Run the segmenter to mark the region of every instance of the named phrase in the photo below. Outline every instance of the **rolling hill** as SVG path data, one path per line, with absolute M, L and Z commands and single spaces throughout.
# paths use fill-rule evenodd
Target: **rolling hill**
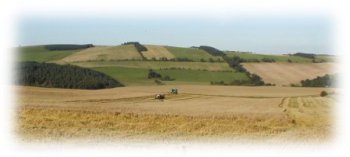
M 145 46 L 147 49 L 147 51 L 143 51 L 141 52 L 144 57 L 148 60 L 158 60 L 166 58 L 167 60 L 174 59 L 175 57 L 174 55 L 165 48 L 161 46 L 153 45 L 145 45 Z
M 19 62 L 20 61 L 28 61 L 45 62 L 56 61 L 80 51 L 81 50 L 66 50 L 52 51 L 45 48 L 45 46 L 27 46 L 23 47 L 17 48 L 17 53 Z
M 334 74 L 335 72 L 333 68 L 336 65 L 333 63 L 243 63 L 243 65 L 246 69 L 252 73 L 258 74 L 264 81 L 268 83 L 272 83 L 281 86 L 288 86 L 291 84 L 300 84 L 300 80 L 311 79 L 315 78 L 318 76 L 322 76 L 326 74 Z
M 154 69 L 177 69 L 196 70 L 217 71 L 233 71 L 233 69 L 229 67 L 227 63 L 221 62 L 210 63 L 208 62 L 188 62 L 166 61 L 92 61 L 90 62 L 84 62 L 70 63 L 78 66 L 90 68 L 95 67 L 120 67 L 133 68 Z
M 166 84 L 209 84 L 213 81 L 223 81 L 228 84 L 233 81 L 240 80 L 250 80 L 243 72 L 238 72 L 233 65 L 230 67 L 228 63 L 224 61 L 223 57 L 230 58 L 238 57 L 245 62 L 241 63 L 249 73 L 253 73 L 259 75 L 266 83 L 270 83 L 282 86 L 289 86 L 291 83 L 296 84 L 302 80 L 315 78 L 315 77 L 334 73 L 331 68 L 335 63 L 329 63 L 334 61 L 335 56 L 323 55 L 316 55 L 315 60 L 299 56 L 287 55 L 273 55 L 246 53 L 231 51 L 226 51 L 223 56 L 218 55 L 214 56 L 203 49 L 193 47 L 189 48 L 181 47 L 154 45 L 142 45 L 148 49 L 145 51 L 139 51 L 132 43 L 127 45 L 107 46 L 94 46 L 82 49 L 66 50 L 49 50 L 46 45 L 36 46 L 27 46 L 18 48 L 19 54 L 18 61 L 28 61 L 47 62 L 61 64 L 71 64 L 99 71 L 121 81 L 123 83 L 127 85 L 156 85 L 155 81 L 147 78 L 147 73 L 149 69 L 153 69 L 161 74 L 175 79 L 175 81 L 162 81 Z M 273 60 L 274 63 L 265 63 L 264 59 Z M 321 61 L 327 63 L 312 63 Z
M 70 45 L 61 49 L 61 45 L 49 51 L 46 46 L 19 47 L 19 61 L 35 61 L 43 63 L 20 62 L 19 66 L 27 64 L 35 66 L 25 66 L 24 71 L 17 70 L 29 84 L 16 84 L 15 89 L 18 94 L 17 121 L 16 133 L 21 140 L 63 140 L 82 139 L 90 141 L 98 138 L 120 141 L 140 139 L 144 137 L 148 140 L 185 139 L 202 139 L 206 141 L 219 139 L 236 141 L 240 139 L 248 140 L 253 139 L 277 141 L 300 140 L 304 142 L 309 139 L 318 141 L 330 138 L 332 130 L 332 108 L 336 102 L 337 89 L 328 86 L 324 87 L 284 87 L 308 78 L 334 73 L 331 67 L 337 63 L 316 63 L 311 59 L 299 56 L 291 56 L 251 54 L 237 54 L 225 53 L 215 48 L 208 46 L 201 46 L 197 48 L 187 48 L 153 45 L 143 45 L 131 42 L 118 46 L 93 46 L 82 49 L 72 50 Z M 177 94 L 170 93 L 173 88 L 179 89 Z M 163 94 L 163 99 L 157 99 L 156 95 Z M 272 83 L 278 86 L 270 86 L 264 83 Z M 328 93 L 327 97 L 319 93 Z M 61 89 L 63 88 L 78 88 L 76 89 Z M 330 56 L 321 56 L 326 59 Z
M 185 48 L 181 47 L 165 46 L 165 48 L 171 52 L 177 58 L 186 58 L 193 61 L 200 62 L 198 61 L 207 62 L 212 59 L 214 61 L 222 61 L 223 63 L 223 58 L 219 56 L 213 56 L 206 52 L 206 51 L 196 48 Z
M 313 59 L 303 57 L 299 56 L 287 55 L 279 55 L 265 54 L 261 54 L 246 52 L 240 52 L 230 51 L 226 51 L 225 54 L 229 57 L 233 57 L 237 56 L 248 61 L 255 62 L 256 60 L 262 62 L 263 62 L 264 57 L 266 59 L 272 59 L 276 62 L 284 62 L 303 63 L 312 63 L 313 61 Z M 316 55 L 314 62 L 333 62 L 335 61 L 335 57 L 330 55 Z
M 59 62 L 68 63 L 74 62 L 91 61 L 102 61 L 121 60 L 132 59 L 137 60 L 141 60 L 142 59 L 141 55 L 137 52 L 136 48 L 132 45 L 124 45 L 120 46 L 99 46 L 91 48 L 86 49 L 73 54 L 66 57 L 60 60 L 59 61 Z

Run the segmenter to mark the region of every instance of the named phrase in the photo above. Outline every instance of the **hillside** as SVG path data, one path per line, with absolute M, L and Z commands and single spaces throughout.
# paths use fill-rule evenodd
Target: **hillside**
M 218 72 L 198 70 L 174 69 L 160 69 L 155 71 L 159 73 L 163 76 L 168 76 L 175 79 L 174 81 L 162 81 L 163 84 L 196 84 L 209 85 L 212 80 L 216 82 L 220 81 L 231 82 L 237 80 L 248 80 L 247 76 L 243 73 L 239 72 Z M 127 86 L 153 85 L 157 85 L 154 79 L 150 79 L 146 76 L 148 76 L 149 69 L 143 68 L 135 68 L 117 67 L 112 67 L 110 66 L 106 67 L 95 67 L 91 69 L 101 72 L 110 76 L 119 81 Z
M 91 68 L 96 67 L 120 67 L 131 68 L 152 69 L 180 69 L 193 70 L 214 71 L 233 71 L 233 69 L 229 67 L 227 63 L 221 62 L 217 62 L 213 63 L 207 62 L 188 62 L 166 61 L 92 61 L 90 62 L 84 62 L 70 63 L 72 64 L 83 67 Z
M 334 56 L 328 55 L 316 55 L 314 60 L 306 57 L 291 55 L 272 55 L 226 51 L 222 55 L 222 51 L 209 46 L 192 47 L 190 48 L 169 46 L 151 45 L 132 44 L 133 42 L 115 46 L 98 46 L 82 45 L 83 48 L 71 50 L 73 48 L 79 48 L 79 45 L 49 45 L 53 49 L 48 49 L 47 45 L 39 46 L 30 46 L 18 48 L 19 52 L 19 61 L 28 61 L 47 62 L 61 64 L 70 64 L 99 71 L 116 79 L 129 86 L 140 85 L 156 85 L 155 79 L 148 79 L 147 74 L 149 69 L 153 69 L 160 74 L 175 79 L 174 81 L 162 81 L 163 84 L 210 84 L 233 85 L 249 85 L 251 80 L 250 74 L 256 74 L 262 78 L 265 83 L 288 86 L 292 83 L 296 84 L 305 79 L 311 79 L 328 74 L 333 74 L 332 69 L 328 68 L 336 63 L 312 63 L 315 62 L 334 62 Z M 270 64 L 264 62 L 275 62 Z M 141 47 L 144 49 L 136 49 Z
M 243 63 L 243 65 L 246 69 L 252 73 L 258 74 L 264 81 L 268 83 L 272 83 L 281 86 L 288 86 L 291 84 L 300 84 L 300 80 L 311 79 L 315 78 L 318 76 L 322 76 L 326 74 L 331 74 L 335 73 L 333 67 L 336 65 L 333 63 Z
M 148 60 L 159 60 L 164 59 L 166 58 L 167 60 L 174 59 L 175 57 L 174 55 L 165 48 L 161 46 L 153 45 L 145 45 L 145 46 L 147 49 L 147 51 L 143 51 L 141 52 L 144 57 Z
M 52 51 L 48 49 L 45 48 L 45 46 L 27 46 L 23 47 L 17 48 L 18 61 L 27 61 L 46 62 L 59 60 L 70 55 L 71 55 L 76 52 L 78 52 L 81 50 L 60 50 Z
M 73 62 L 92 61 L 102 61 L 121 60 L 132 59 L 137 60 L 141 60 L 142 59 L 141 55 L 137 52 L 136 48 L 132 45 L 123 45 L 121 46 L 99 46 L 91 48 L 86 49 L 73 54 L 64 58 L 60 60 L 60 62 L 67 63 Z
M 226 51 L 225 54 L 229 57 L 233 57 L 237 56 L 245 60 L 247 61 L 245 62 L 255 62 L 259 61 L 260 62 L 264 62 L 264 59 L 276 61 L 274 62 L 284 62 L 303 63 L 312 63 L 313 61 L 313 59 L 308 58 L 299 56 L 289 55 L 281 55 L 261 54 L 244 52 Z M 335 61 L 335 57 L 334 56 L 326 55 L 316 55 L 314 61 L 315 62 L 333 62 Z
M 196 48 L 185 48 L 181 47 L 165 46 L 165 48 L 171 52 L 177 59 L 189 60 L 199 62 L 209 62 L 210 60 L 215 61 L 219 61 L 223 62 L 223 58 L 219 56 L 213 56 L 206 52 L 206 51 Z

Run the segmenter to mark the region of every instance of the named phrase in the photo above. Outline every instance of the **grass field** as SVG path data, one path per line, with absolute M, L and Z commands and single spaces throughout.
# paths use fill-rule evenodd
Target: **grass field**
M 250 59 L 257 59 L 261 61 L 261 59 L 266 58 L 273 59 L 277 62 L 288 62 L 288 59 L 295 63 L 312 63 L 312 59 L 302 57 L 298 56 L 279 55 L 258 54 L 252 53 L 231 52 L 225 52 L 226 55 L 230 57 L 238 56 L 238 57 L 249 60 Z M 320 56 L 316 56 L 315 62 L 316 61 L 321 61 L 322 59 L 327 62 L 329 62 L 334 61 L 330 58 L 332 57 Z
M 176 58 L 187 58 L 198 62 L 202 60 L 200 59 L 204 59 L 204 61 L 208 62 L 210 58 L 214 60 L 215 61 L 219 61 L 217 60 L 223 61 L 222 57 L 217 56 L 213 56 L 208 53 L 205 51 L 200 49 L 194 48 L 187 48 L 177 47 L 169 46 L 165 46 L 165 48 L 171 52 Z
M 150 79 L 147 78 L 149 69 L 134 68 L 118 67 L 98 67 L 94 68 L 91 69 L 98 71 L 99 71 L 106 74 L 119 81 L 123 84 L 127 86 L 147 85 L 155 85 L 154 80 Z
M 74 54 L 66 57 L 58 61 L 59 62 L 67 63 L 74 62 L 95 61 L 105 61 L 118 60 L 133 59 L 137 59 L 141 60 L 142 58 L 140 54 L 139 54 L 134 46 L 135 45 L 123 45 L 121 46 L 98 46 L 86 49 L 85 49 Z
M 331 112 L 334 101 L 333 97 L 318 97 L 321 90 L 334 91 L 333 89 L 313 88 L 267 87 L 244 87 L 180 85 L 175 87 L 181 92 L 177 95 L 166 95 L 165 101 L 153 100 L 154 93 L 167 93 L 173 86 L 124 87 L 120 88 L 100 90 L 81 90 L 27 87 L 15 87 L 19 94 L 18 101 L 18 123 L 16 131 L 21 139 L 28 140 L 66 140 L 81 139 L 92 140 L 96 139 L 121 140 L 140 139 L 161 141 L 177 139 L 184 140 L 213 139 L 230 141 L 240 139 L 263 139 L 296 141 L 300 140 L 322 141 L 328 139 L 331 135 L 331 129 L 332 123 Z
M 163 76 L 169 76 L 176 79 L 176 81 L 169 81 L 169 83 L 175 83 L 178 81 L 182 82 L 186 82 L 199 83 L 208 84 L 212 81 L 219 82 L 217 81 L 231 82 L 235 80 L 248 80 L 248 78 L 245 73 L 233 72 L 214 72 L 208 71 L 188 70 L 180 70 L 176 69 L 174 70 L 170 69 L 172 70 L 160 70 L 156 72 L 158 72 Z
M 198 70 L 219 71 L 233 71 L 233 69 L 229 67 L 227 63 L 219 63 L 199 62 L 185 62 L 165 61 L 108 61 L 110 62 L 105 61 L 103 62 L 83 62 L 71 63 L 78 66 L 90 68 L 95 67 L 112 67 L 110 66 L 117 67 L 135 68 L 150 69 L 161 69 L 178 68 L 185 69 Z
M 216 72 L 210 71 L 190 70 L 176 69 L 174 70 L 170 69 L 165 70 L 155 70 L 163 76 L 169 76 L 176 79 L 175 81 L 163 81 L 163 83 L 168 84 L 210 84 L 211 81 L 221 81 L 230 82 L 234 80 L 244 80 L 248 79 L 244 73 L 232 72 Z M 134 68 L 118 67 L 97 67 L 92 69 L 102 72 L 116 79 L 124 84 L 128 86 L 143 85 L 156 85 L 153 79 L 147 79 L 149 69 Z
M 26 47 L 21 47 L 17 49 L 16 49 L 19 61 L 31 61 L 44 62 L 48 62 L 56 60 L 59 60 L 76 52 L 81 51 L 79 50 L 70 50 L 56 51 L 52 51 L 48 50 L 43 46 L 24 46 Z
M 300 84 L 301 80 L 309 79 L 313 79 L 319 76 L 323 76 L 326 74 L 332 74 L 336 73 L 334 68 L 335 64 L 333 63 L 243 63 L 243 65 L 249 72 L 257 74 L 267 83 L 273 83 L 277 85 L 284 86 L 288 86 L 293 83 L 294 84 Z

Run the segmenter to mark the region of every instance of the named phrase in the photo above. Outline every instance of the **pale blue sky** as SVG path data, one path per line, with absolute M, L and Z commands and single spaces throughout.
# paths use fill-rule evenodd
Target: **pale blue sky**
M 18 45 L 25 45 L 60 44 L 86 44 L 91 43 L 97 45 L 117 45 L 127 41 L 138 41 L 144 44 L 151 44 L 168 45 L 186 47 L 204 45 L 212 46 L 222 50 L 231 50 L 248 51 L 262 53 L 292 53 L 297 52 L 320 53 L 332 53 L 331 40 L 331 22 L 329 18 L 322 16 L 293 16 L 255 15 L 243 16 L 238 16 L 222 18 L 188 17 L 159 17 L 155 18 L 147 17 L 138 18 L 134 17 L 77 17 L 73 18 L 65 17 L 30 17 L 22 18 L 19 23 L 19 36 Z

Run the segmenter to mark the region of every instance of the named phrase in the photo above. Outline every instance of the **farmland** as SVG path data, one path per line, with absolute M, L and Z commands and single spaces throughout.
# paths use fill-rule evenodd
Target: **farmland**
M 178 47 L 166 46 L 165 48 L 169 50 L 170 52 L 176 56 L 176 58 L 187 58 L 191 60 L 196 61 L 198 62 L 202 60 L 203 61 L 207 61 L 207 62 L 211 59 L 214 61 L 223 61 L 223 58 L 219 56 L 213 56 L 209 54 L 205 51 L 197 48 L 186 48 Z
M 81 51 L 79 50 L 66 50 L 54 51 L 50 51 L 44 48 L 44 46 L 26 46 L 28 47 L 23 47 L 19 48 L 18 59 L 20 61 L 28 61 L 47 62 L 52 61 L 59 60 L 76 52 Z
M 278 55 L 266 54 L 262 54 L 243 52 L 238 52 L 228 51 L 224 53 L 229 57 L 233 57 L 237 56 L 243 59 L 250 60 L 257 60 L 261 61 L 263 58 L 272 59 L 277 62 L 288 62 L 288 59 L 290 62 L 299 63 L 312 63 L 312 59 L 299 56 L 287 55 Z M 323 61 L 324 62 L 333 62 L 335 61 L 335 57 L 334 56 L 316 55 L 315 60 L 317 62 Z
M 334 89 L 312 88 L 268 87 L 237 87 L 215 86 L 182 85 L 176 86 L 181 92 L 177 95 L 168 95 L 164 101 L 154 100 L 153 93 L 167 93 L 172 86 L 125 87 L 121 88 L 98 90 L 81 90 L 28 87 L 16 87 L 16 91 L 20 94 L 18 100 L 18 123 L 17 132 L 21 138 L 28 140 L 51 140 L 94 139 L 125 140 L 134 139 L 158 140 L 171 139 L 189 140 L 212 139 L 225 140 L 241 138 L 257 139 L 298 140 L 324 140 L 330 136 L 331 116 L 331 111 L 334 101 L 333 97 L 318 97 L 320 90 L 326 90 L 330 93 L 334 92 Z
M 175 81 L 164 81 L 165 84 L 210 84 L 211 81 L 225 81 L 230 82 L 234 80 L 244 80 L 248 79 L 244 73 L 233 72 L 231 71 L 221 72 L 205 71 L 197 70 L 175 69 L 163 69 L 156 71 L 165 76 L 169 76 L 176 79 Z M 99 71 L 108 75 L 116 79 L 129 86 L 142 85 L 156 85 L 152 79 L 147 79 L 149 69 L 137 68 L 116 67 L 110 66 L 112 67 L 97 67 L 92 69 Z
M 150 60 L 154 59 L 158 60 L 162 58 L 172 59 L 176 57 L 166 49 L 165 48 L 161 46 L 151 45 L 145 45 L 145 46 L 147 49 L 147 51 L 143 51 L 141 52 L 146 59 Z
M 124 45 L 120 46 L 99 46 L 91 48 L 85 49 L 76 53 L 66 57 L 58 61 L 63 63 L 70 62 L 93 61 L 104 61 L 115 60 L 136 59 L 142 59 L 141 55 L 137 52 L 136 48 L 132 45 Z
M 180 140 L 222 140 L 234 141 L 238 139 L 282 141 L 323 141 L 331 137 L 331 133 L 333 121 L 331 113 L 336 102 L 337 88 L 318 88 L 290 87 L 291 84 L 298 84 L 301 80 L 310 79 L 327 74 L 335 74 L 332 68 L 337 63 L 332 63 L 335 56 L 317 55 L 315 60 L 306 57 L 289 55 L 273 55 L 231 52 L 223 52 L 212 47 L 206 46 L 209 51 L 193 47 L 189 48 L 157 45 L 143 45 L 137 42 L 129 42 L 121 45 L 109 46 L 89 46 L 85 48 L 72 50 L 60 49 L 49 50 L 43 46 L 32 46 L 20 48 L 19 61 L 31 61 L 55 63 L 62 65 L 45 64 L 45 67 L 67 67 L 61 71 L 57 68 L 45 71 L 36 67 L 30 68 L 23 79 L 33 82 L 32 86 L 52 87 L 54 79 L 47 79 L 51 76 L 62 83 L 62 89 L 24 86 L 14 86 L 17 95 L 17 121 L 16 132 L 21 139 L 28 140 L 91 140 L 100 139 L 116 141 L 125 140 L 146 140 L 151 141 Z M 100 80 L 104 77 L 120 82 L 124 87 L 94 90 L 72 89 L 63 89 L 78 84 L 91 84 L 99 88 L 103 84 Z M 255 80 L 261 80 L 277 85 L 273 87 L 263 83 L 258 86 L 249 82 L 253 80 L 252 74 L 256 74 Z M 83 75 L 77 72 L 67 73 L 70 69 L 79 69 L 91 75 Z M 158 100 L 154 98 L 155 94 L 165 94 L 165 100 Z M 179 89 L 179 94 L 169 94 L 172 88 Z M 272 59 L 274 63 L 264 63 L 263 58 Z M 326 91 L 328 96 L 320 97 L 321 91 Z M 62 48 L 62 44 L 50 47 Z M 252 85 L 250 86 L 232 86 L 234 85 Z M 69 84 L 74 79 L 76 84 Z M 37 63 L 25 63 L 36 65 Z
M 232 68 L 229 67 L 228 64 L 222 62 L 218 63 L 217 62 L 213 63 L 205 62 L 187 62 L 165 61 L 114 61 L 94 62 L 90 61 L 92 62 L 83 62 L 71 63 L 78 66 L 90 68 L 101 67 L 117 67 L 134 68 L 155 69 L 180 69 L 197 70 L 218 71 L 232 71 Z
M 331 74 L 335 73 L 334 68 L 335 64 L 329 63 L 243 63 L 244 67 L 250 72 L 258 74 L 265 82 L 269 83 L 273 83 L 280 86 L 288 86 L 291 84 L 299 84 L 301 80 L 310 79 L 316 78 L 318 76 L 322 76 L 326 74 Z

